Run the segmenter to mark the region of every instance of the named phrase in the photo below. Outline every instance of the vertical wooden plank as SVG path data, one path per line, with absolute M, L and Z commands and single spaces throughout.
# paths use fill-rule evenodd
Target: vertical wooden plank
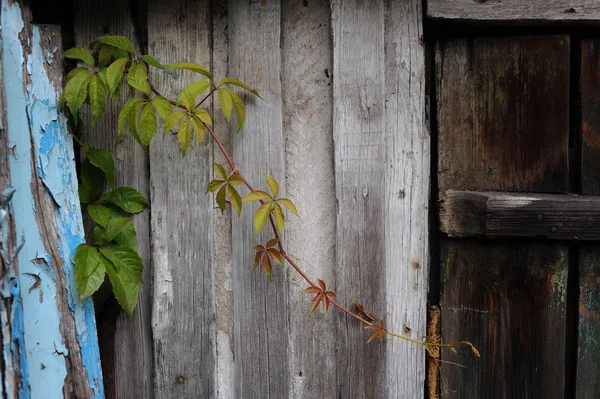
M 597 245 L 585 245 L 580 248 L 579 261 L 579 310 L 578 343 L 576 377 L 576 394 L 578 399 L 588 399 L 595 398 L 600 388 L 600 250 Z M 583 194 L 600 195 L 600 177 L 597 164 L 600 159 L 600 103 L 598 74 L 600 73 L 600 46 L 598 40 L 589 39 L 581 41 L 581 73 L 580 82 L 582 123 L 581 128 L 582 147 L 581 156 L 581 185 Z
M 103 393 L 93 305 L 90 298 L 83 303 L 78 299 L 72 259 L 77 246 L 84 241 L 72 139 L 67 130 L 66 118 L 57 110 L 63 82 L 63 69 L 59 27 L 53 26 L 32 26 L 29 9 L 24 2 L 11 2 L 1 1 L 0 20 L 0 46 L 2 64 L 0 82 L 2 102 L 2 147 L 8 149 L 8 154 L 0 163 L 4 183 L 12 184 L 2 187 L 2 217 L 0 221 L 3 272 L 2 279 L 2 320 L 3 358 L 2 391 L 4 397 L 24 397 L 103 398 Z
M 230 0 L 229 5 L 229 75 L 240 79 L 259 91 L 264 101 L 244 95 L 247 119 L 245 129 L 233 138 L 233 155 L 241 171 L 256 188 L 266 188 L 263 172 L 270 174 L 280 183 L 280 195 L 285 195 L 285 174 L 282 122 L 280 24 L 281 9 L 278 2 L 270 1 L 264 3 L 253 0 Z M 252 272 L 254 253 L 252 247 L 273 237 L 268 227 L 256 238 L 253 233 L 252 215 L 257 207 L 253 204 L 245 206 L 241 217 L 234 216 L 232 221 L 233 241 L 233 266 L 235 364 L 235 397 L 283 398 L 289 394 L 288 361 L 288 284 L 280 270 L 274 270 L 272 283 L 259 270 Z
M 425 51 L 423 37 L 421 0 L 401 1 L 387 0 L 386 4 L 385 21 L 385 111 L 386 133 L 384 167 L 385 184 L 384 188 L 385 210 L 382 216 L 385 224 L 385 312 L 381 314 L 390 329 L 414 339 L 421 339 L 426 336 L 429 248 L 428 208 L 430 181 L 430 137 L 425 122 Z M 386 343 L 385 384 L 389 398 L 423 396 L 425 375 L 425 352 L 422 347 L 408 342 L 392 340 Z M 365 264 L 370 273 L 372 266 Z
M 150 149 L 151 228 L 154 296 L 152 318 L 155 370 L 154 390 L 156 398 L 189 397 L 214 397 L 214 333 L 213 266 L 212 259 L 214 226 L 211 196 L 205 195 L 206 185 L 212 177 L 212 149 L 204 145 L 194 144 L 185 157 L 181 154 L 176 135 L 154 139 Z M 207 67 L 211 65 L 210 0 L 188 1 L 150 0 L 148 7 L 149 52 L 162 62 L 193 62 Z M 160 93 L 174 100 L 187 84 L 204 79 L 201 75 L 181 71 L 152 69 L 151 79 Z
M 385 183 L 386 169 L 386 143 L 384 43 L 384 4 L 382 0 L 369 2 L 355 1 L 332 1 L 333 61 L 333 125 L 335 156 L 336 196 L 338 205 L 336 237 L 336 290 L 339 299 L 350 307 L 351 298 L 359 298 L 363 305 L 377 316 L 387 318 L 385 306 L 386 249 L 385 245 L 386 213 Z M 388 341 L 376 342 L 367 346 L 364 327 L 346 319 L 344 314 L 336 314 L 340 350 L 338 354 L 338 397 L 386 397 L 385 355 Z
M 282 2 L 282 73 L 285 151 L 286 161 L 285 173 L 288 197 L 292 199 L 301 213 L 300 220 L 292 216 L 286 229 L 286 249 L 292 256 L 300 257 L 302 266 L 309 276 L 323 279 L 330 287 L 335 287 L 335 218 L 336 208 L 334 190 L 332 119 L 332 51 L 330 6 L 327 0 L 305 1 L 287 0 Z M 289 376 L 289 398 L 322 398 L 334 396 L 336 391 L 336 361 L 334 320 L 331 315 L 323 316 L 320 311 L 307 320 L 306 313 L 310 303 L 310 297 L 299 292 L 308 285 L 296 272 L 289 271 L 290 297 Z
M 151 313 L 151 299 L 150 282 L 152 281 L 149 232 L 149 211 L 135 216 L 134 221 L 137 231 L 138 251 L 144 262 L 145 268 L 143 278 L 146 283 L 140 287 L 139 301 L 132 320 L 123 312 L 119 312 L 114 329 L 114 348 L 101 348 L 113 352 L 115 360 L 113 365 L 103 365 L 110 378 L 106 382 L 108 396 L 152 398 L 152 343 L 150 319 Z M 109 150 L 115 159 L 117 186 L 125 185 L 134 187 L 147 197 L 149 196 L 148 180 L 149 176 L 148 155 L 129 134 L 122 142 L 117 142 L 117 118 L 120 107 L 129 97 L 128 89 L 124 87 L 122 92 L 120 105 L 108 101 L 105 116 L 92 127 L 90 112 L 81 113 L 84 120 L 83 141 L 92 146 Z M 105 34 L 126 36 L 139 47 L 135 40 L 136 34 L 129 11 L 129 1 L 111 0 L 101 2 L 88 0 L 73 1 L 75 40 L 76 45 L 86 47 L 97 37 Z
M 493 38 L 445 41 L 438 45 L 436 59 L 439 143 L 439 180 L 441 189 L 498 190 L 565 192 L 568 187 L 568 175 L 569 41 L 567 37 L 531 37 Z M 568 250 L 564 245 L 536 243 L 444 239 L 442 243 L 442 290 L 441 294 L 442 336 L 445 342 L 468 339 L 480 349 L 482 357 L 476 360 L 469 351 L 442 351 L 443 359 L 466 365 L 468 369 L 447 366 L 446 373 L 450 397 L 563 397 L 565 366 L 565 311 Z
M 600 41 L 590 39 L 581 41 L 581 76 L 580 81 L 581 103 L 581 115 L 582 119 L 581 130 L 582 145 L 581 150 L 582 194 L 600 195 L 600 177 L 597 166 L 600 159 L 600 78 Z
M 511 191 L 566 192 L 568 171 L 563 166 L 567 159 L 568 135 L 569 61 L 569 43 L 567 37 L 531 37 L 485 38 L 469 40 L 448 40 L 440 43 L 437 55 L 439 145 L 441 149 L 439 161 L 439 185 L 441 190 L 449 189 Z

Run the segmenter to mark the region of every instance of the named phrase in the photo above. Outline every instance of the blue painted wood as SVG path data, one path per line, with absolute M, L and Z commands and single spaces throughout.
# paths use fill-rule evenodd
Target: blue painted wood
M 0 84 L 5 103 L 3 119 L 6 125 L 0 139 L 8 142 L 9 156 L 0 165 L 8 174 L 11 186 L 1 187 L 4 194 L 13 194 L 4 209 L 13 219 L 17 250 L 13 247 L 14 259 L 2 281 L 3 307 L 10 306 L 10 343 L 4 342 L 3 351 L 5 362 L 9 359 L 19 377 L 2 384 L 18 393 L 18 398 L 104 397 L 93 305 L 90 299 L 81 303 L 77 293 L 72 259 L 76 248 L 84 239 L 72 140 L 67 130 L 65 116 L 57 109 L 62 80 L 62 52 L 60 48 L 60 30 L 29 25 L 28 11 L 16 2 L 2 0 L 1 27 L 2 74 Z

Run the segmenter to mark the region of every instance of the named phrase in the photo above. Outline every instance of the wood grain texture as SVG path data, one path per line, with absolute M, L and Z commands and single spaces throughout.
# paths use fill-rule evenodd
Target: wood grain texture
M 377 316 L 387 318 L 385 289 L 386 259 L 385 235 L 386 223 L 385 173 L 386 147 L 384 29 L 384 4 L 382 0 L 368 3 L 360 1 L 332 1 L 333 60 L 333 124 L 337 210 L 336 243 L 336 290 L 338 301 L 350 307 L 352 299 L 356 299 Z M 354 397 L 375 398 L 386 397 L 386 351 L 390 342 L 386 341 L 365 345 L 367 337 L 363 326 L 336 312 L 337 331 L 340 350 L 337 355 L 338 398 Z
M 106 382 L 107 397 L 133 397 L 153 398 L 152 377 L 153 372 L 151 326 L 151 309 L 152 303 L 150 285 L 151 279 L 149 211 L 135 216 L 134 221 L 137 232 L 138 244 L 138 251 L 144 262 L 143 278 L 146 283 L 140 286 L 140 293 L 137 306 L 132 320 L 122 311 L 117 318 L 114 328 L 114 348 L 101 348 L 102 351 L 109 350 L 114 352 L 115 362 L 112 368 L 113 373 L 104 372 L 114 376 L 114 382 L 107 378 Z M 83 141 L 92 146 L 105 149 L 111 152 L 115 160 L 116 186 L 128 185 L 135 188 L 148 198 L 149 194 L 149 178 L 148 155 L 129 134 L 125 139 L 117 144 L 117 118 L 120 107 L 130 95 L 124 86 L 122 93 L 120 106 L 111 101 L 107 103 L 105 115 L 92 127 L 89 110 L 81 114 L 84 121 Z M 140 48 L 135 40 L 136 34 L 129 11 L 129 1 L 111 0 L 101 2 L 88 0 L 73 1 L 75 40 L 77 46 L 87 47 L 97 37 L 105 34 L 126 36 Z
M 431 18 L 461 22 L 486 22 L 500 22 L 508 24 L 532 25 L 542 23 L 570 22 L 575 23 L 597 23 L 600 19 L 600 4 L 594 0 L 578 0 L 574 1 L 566 0 L 530 0 L 526 1 L 514 0 L 493 1 L 481 0 L 428 0 L 427 15 Z
M 597 245 L 585 245 L 580 248 L 579 265 L 579 326 L 577 360 L 577 371 L 576 394 L 578 399 L 591 399 L 596 397 L 600 388 L 600 283 L 600 251 Z
M 439 185 L 442 190 L 448 189 L 509 191 L 566 192 L 568 170 L 563 167 L 567 159 L 569 120 L 569 38 L 561 36 L 487 38 L 451 40 L 438 43 L 436 54 L 436 76 L 437 84 L 439 144 Z
M 241 217 L 234 216 L 232 221 L 233 251 L 234 338 L 235 374 L 235 397 L 264 398 L 283 398 L 289 394 L 290 382 L 287 373 L 289 369 L 288 344 L 289 325 L 288 282 L 280 268 L 274 269 L 272 283 L 259 269 L 252 271 L 254 255 L 253 247 L 260 243 L 264 245 L 272 236 L 268 226 L 256 238 L 253 233 L 252 215 L 257 208 L 257 204 L 245 204 Z M 280 196 L 286 195 L 284 154 L 281 76 L 281 9 L 278 2 L 268 1 L 264 5 L 254 0 L 230 0 L 229 5 L 229 76 L 238 78 L 259 91 L 264 101 L 244 94 L 247 120 L 244 129 L 233 138 L 233 155 L 242 173 L 257 188 L 268 188 L 262 172 L 272 175 L 280 184 Z
M 158 135 L 150 146 L 150 163 L 151 219 L 154 297 L 152 319 L 155 369 L 154 378 L 155 398 L 190 397 L 214 397 L 214 337 L 213 250 L 214 221 L 211 196 L 205 194 L 207 182 L 212 179 L 212 147 L 195 143 L 184 158 L 181 153 L 176 135 L 170 134 L 162 138 Z M 193 62 L 207 67 L 211 66 L 211 17 L 209 0 L 187 1 L 151 0 L 148 5 L 148 52 L 162 62 Z M 205 78 L 198 74 L 176 70 L 151 70 L 151 79 L 160 93 L 174 100 L 188 84 Z
M 600 41 L 592 39 L 581 41 L 581 73 L 580 82 L 581 104 L 581 140 L 582 144 L 581 151 L 582 193 L 589 194 L 600 195 L 600 175 L 598 172 L 598 160 L 600 160 L 600 81 L 598 77 L 600 73 Z
M 333 163 L 332 112 L 332 47 L 330 9 L 329 2 L 325 0 L 302 2 L 294 0 L 284 0 L 282 4 L 282 53 L 283 127 L 285 144 L 286 182 L 289 197 L 299 209 L 300 218 L 291 215 L 285 236 L 287 250 L 291 255 L 300 259 L 300 264 L 309 276 L 323 279 L 330 287 L 335 287 L 335 234 L 336 212 Z M 309 285 L 292 269 L 288 269 L 290 306 L 289 365 L 289 398 L 323 398 L 335 396 L 336 388 L 336 341 L 334 320 L 331 314 L 323 316 L 320 310 L 307 320 L 306 313 L 310 305 L 310 296 L 299 292 Z
M 457 367 L 445 367 L 442 371 L 447 380 L 448 388 L 457 392 L 447 392 L 447 398 L 564 398 L 565 348 L 565 315 L 568 251 L 565 245 L 552 243 L 538 243 L 534 244 L 478 242 L 470 240 L 445 239 L 442 246 L 442 335 L 445 342 L 468 339 L 481 351 L 481 358 L 476 358 L 468 349 L 460 350 L 455 354 L 448 350 L 442 350 L 442 359 L 463 364 L 465 369 Z
M 385 206 L 382 218 L 385 241 L 385 269 L 384 275 L 385 301 L 385 311 L 380 314 L 392 330 L 415 339 L 420 339 L 426 335 L 427 303 L 429 256 L 429 234 L 428 209 L 430 182 L 430 138 L 425 119 L 425 51 L 423 37 L 421 0 L 399 1 L 387 0 L 385 4 L 384 36 L 385 72 L 384 98 L 385 122 L 385 140 L 384 159 L 380 166 L 385 174 L 372 177 L 384 183 L 382 194 Z M 385 378 L 384 383 L 389 398 L 409 397 L 413 398 L 422 397 L 424 389 L 425 371 L 425 351 L 419 345 L 390 339 L 386 344 Z M 361 262 L 367 273 L 374 272 L 372 264 Z M 370 237 L 372 249 L 378 248 L 374 237 Z M 377 188 L 369 189 L 369 199 Z M 354 244 L 348 240 L 344 249 Z M 366 227 L 377 219 L 366 221 Z M 356 93 L 358 99 L 365 93 Z M 364 50 L 372 51 L 368 44 Z
M 542 237 L 561 240 L 600 240 L 600 197 L 552 194 L 501 193 L 495 192 L 478 192 L 449 190 L 440 194 L 440 229 L 451 237 L 484 237 L 488 238 L 509 237 Z

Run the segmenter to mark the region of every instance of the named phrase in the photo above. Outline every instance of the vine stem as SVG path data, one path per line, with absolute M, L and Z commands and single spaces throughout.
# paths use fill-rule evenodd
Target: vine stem
M 463 345 L 469 346 L 474 353 L 479 357 L 479 353 L 472 343 L 468 341 L 463 341 L 445 344 L 432 342 L 425 340 L 414 339 L 407 336 L 401 335 L 383 328 L 384 333 L 390 336 L 406 341 L 421 345 L 426 348 L 431 347 L 444 347 L 451 348 Z M 276 226 L 273 216 L 271 212 L 269 219 L 272 230 L 277 240 L 280 253 L 294 269 L 310 286 L 319 288 L 293 259 L 287 254 Z M 242 174 L 221 141 L 215 133 L 211 125 L 201 121 L 217 145 L 220 151 L 225 158 L 233 173 L 237 174 L 250 191 L 254 191 L 254 188 Z M 359 321 L 369 327 L 377 327 L 378 325 L 369 321 L 332 299 L 328 299 L 329 303 L 347 315 Z M 212 90 L 197 104 L 196 109 L 218 90 L 218 86 L 212 84 Z M 150 84 L 151 91 L 156 95 L 163 97 L 154 86 Z M 167 100 L 174 106 L 188 110 L 184 107 L 171 100 Z M 263 199 L 259 203 L 264 204 Z

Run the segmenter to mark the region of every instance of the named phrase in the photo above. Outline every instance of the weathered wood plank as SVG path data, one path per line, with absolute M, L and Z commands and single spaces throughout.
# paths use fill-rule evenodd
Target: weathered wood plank
M 151 239 L 152 243 L 154 303 L 152 313 L 152 327 L 154 343 L 154 390 L 156 398 L 214 397 L 214 351 L 213 245 L 214 223 L 211 196 L 204 194 L 208 181 L 212 179 L 212 148 L 194 143 L 184 158 L 181 154 L 176 135 L 169 135 L 163 138 L 157 137 L 150 146 Z M 148 6 L 148 32 L 149 52 L 162 62 L 192 62 L 209 67 L 211 63 L 211 17 L 209 0 L 190 1 L 180 0 L 150 0 Z M 186 85 L 206 78 L 191 72 L 151 69 L 151 79 L 160 93 L 174 100 Z
M 518 243 L 502 244 L 449 239 L 442 242 L 442 335 L 445 342 L 468 339 L 481 351 L 481 358 L 476 358 L 467 350 L 460 350 L 456 354 L 443 349 L 443 359 L 465 365 L 465 369 L 454 366 L 445 367 L 442 372 L 446 376 L 449 389 L 455 390 L 444 395 L 449 398 L 564 398 L 565 315 L 568 250 L 565 245 L 552 243 L 522 244 Z
M 568 170 L 563 167 L 567 159 L 569 120 L 569 38 L 562 36 L 541 36 L 535 37 L 487 38 L 443 41 L 438 44 L 436 58 L 439 140 L 439 189 L 553 192 L 566 192 Z
M 229 5 L 229 76 L 240 79 L 259 91 L 264 101 L 244 94 L 247 120 L 243 131 L 233 137 L 233 155 L 242 173 L 257 188 L 267 188 L 262 172 L 270 173 L 280 184 L 280 196 L 286 193 L 284 156 L 281 75 L 281 19 L 281 9 L 278 2 L 269 1 L 264 4 L 254 0 L 230 0 Z M 233 253 L 233 277 L 234 315 L 235 397 L 263 398 L 285 398 L 289 393 L 290 387 L 288 353 L 288 313 L 299 309 L 290 310 L 288 306 L 288 283 L 281 270 L 274 270 L 272 283 L 259 269 L 252 271 L 254 255 L 252 247 L 273 237 L 268 227 L 257 237 L 253 235 L 252 213 L 258 208 L 255 204 L 246 204 L 241 217 L 232 217 Z
M 461 22 L 480 22 L 484 23 L 494 22 L 524 25 L 536 25 L 543 23 L 569 22 L 574 23 L 596 23 L 600 21 L 600 3 L 594 0 L 550 0 L 529 0 L 525 1 L 519 0 L 490 1 L 484 0 L 475 1 L 471 0 L 428 0 L 427 14 L 429 18 Z
M 580 248 L 579 265 L 579 328 L 578 337 L 576 394 L 578 399 L 588 399 L 596 398 L 600 389 L 600 286 L 600 251 L 597 246 L 586 245 Z
M 63 83 L 63 68 L 59 26 L 31 26 L 31 14 L 24 2 L 3 0 L 0 12 L 0 47 L 1 57 L 0 96 L 5 107 L 1 109 L 1 147 L 9 150 L 0 162 L 0 168 L 5 186 L 0 187 L 2 202 L 0 225 L 3 272 L 2 277 L 3 298 L 1 303 L 3 354 L 2 395 L 9 398 L 24 397 L 103 398 L 103 393 L 94 310 L 91 298 L 81 303 L 77 293 L 72 259 L 77 246 L 84 241 L 72 139 L 67 129 L 67 122 L 58 105 Z
M 106 385 L 108 397 L 134 397 L 152 398 L 152 374 L 151 301 L 150 281 L 152 281 L 149 232 L 149 211 L 135 216 L 134 221 L 136 227 L 138 242 L 138 251 L 144 262 L 145 268 L 143 278 L 146 283 L 140 287 L 140 293 L 137 307 L 132 320 L 123 312 L 119 312 L 114 328 L 114 348 L 100 348 L 103 352 L 107 350 L 113 352 L 115 360 L 114 365 L 102 364 L 107 375 Z M 92 146 L 109 150 L 115 158 L 116 182 L 118 186 L 125 185 L 134 187 L 147 197 L 149 196 L 148 180 L 149 176 L 148 155 L 129 134 L 122 142 L 117 142 L 117 118 L 120 107 L 129 97 L 128 89 L 124 86 L 119 106 L 112 101 L 107 103 L 105 116 L 92 126 L 90 113 L 84 109 L 81 114 L 84 120 L 83 141 Z M 102 1 L 82 0 L 73 2 L 75 41 L 77 46 L 87 47 L 97 37 L 105 34 L 126 36 L 140 48 L 135 40 L 136 34 L 129 11 L 129 1 L 117 0 Z
M 455 40 L 439 43 L 436 56 L 439 144 L 439 181 L 441 189 L 564 192 L 568 187 L 568 120 L 569 38 L 546 36 Z M 468 339 L 479 348 L 483 358 L 477 359 L 466 349 L 455 353 L 443 349 L 441 358 L 465 365 L 466 369 L 451 366 L 445 369 L 450 397 L 481 397 L 564 398 L 565 370 L 565 306 L 568 253 L 566 246 L 552 243 L 487 242 L 446 238 L 442 240 L 441 260 L 442 268 L 441 296 L 442 336 L 445 342 Z M 480 215 L 481 206 L 476 199 L 471 207 L 462 208 L 473 219 Z
M 497 192 L 478 192 L 449 190 L 440 194 L 440 230 L 452 237 L 484 237 L 488 238 L 509 237 L 542 237 L 561 240 L 600 240 L 600 197 L 552 194 L 501 193 Z
M 598 173 L 598 160 L 600 160 L 600 81 L 598 77 L 600 73 L 600 41 L 591 39 L 581 41 L 581 74 L 580 81 L 581 103 L 581 140 L 582 144 L 581 151 L 582 193 L 589 194 L 600 195 L 600 173 Z
M 359 300 L 377 316 L 385 317 L 386 248 L 385 244 L 386 214 L 385 182 L 386 140 L 384 31 L 384 2 L 380 0 L 367 3 L 360 1 L 332 1 L 333 61 L 333 121 L 337 211 L 336 246 L 336 291 L 340 302 L 350 305 L 353 298 Z M 336 313 L 339 346 L 338 357 L 338 397 L 360 397 L 371 398 L 386 397 L 386 351 L 389 341 L 365 345 L 366 338 L 363 326 L 346 319 L 345 315 Z
M 385 146 L 383 161 L 380 166 L 385 174 L 373 177 L 378 181 L 385 180 L 382 193 L 385 205 L 384 212 L 380 216 L 385 225 L 374 227 L 385 233 L 385 251 L 385 311 L 380 314 L 386 321 L 388 328 L 414 339 L 420 339 L 426 335 L 427 303 L 429 256 L 429 239 L 428 209 L 430 180 L 430 138 L 425 119 L 425 53 L 422 23 L 422 2 L 418 0 L 402 1 L 387 0 L 385 4 L 385 98 L 376 100 L 385 110 Z M 425 375 L 425 352 L 423 348 L 412 343 L 391 340 L 386 343 L 386 377 L 383 383 L 388 398 L 410 397 L 415 398 L 423 396 Z M 360 267 L 368 269 L 362 272 L 376 272 L 372 264 L 361 262 Z M 368 237 L 370 244 L 377 248 L 376 237 Z M 346 241 L 344 250 L 353 245 L 352 241 Z M 371 52 L 371 46 L 365 41 L 367 54 Z M 366 225 L 372 224 L 376 220 L 365 220 Z M 368 233 L 371 228 L 367 228 L 358 234 Z M 356 93 L 360 99 L 365 93 Z M 367 291 L 375 288 L 363 286 Z M 367 81 L 374 77 L 366 75 Z M 342 75 L 342 79 L 353 77 Z M 369 197 L 373 193 L 369 187 Z
M 293 256 L 300 257 L 302 266 L 309 276 L 321 278 L 334 288 L 336 207 L 334 193 L 332 118 L 332 59 L 331 22 L 329 1 L 323 0 L 304 2 L 285 0 L 282 5 L 282 79 L 286 168 L 286 184 L 289 196 L 297 206 L 301 214 L 300 220 L 292 217 L 286 230 L 287 251 Z M 335 396 L 337 385 L 336 379 L 335 326 L 331 316 L 325 317 L 318 313 L 307 320 L 306 311 L 310 303 L 310 297 L 299 292 L 308 285 L 297 273 L 289 270 L 290 293 L 289 381 L 290 387 L 289 398 L 323 398 Z

